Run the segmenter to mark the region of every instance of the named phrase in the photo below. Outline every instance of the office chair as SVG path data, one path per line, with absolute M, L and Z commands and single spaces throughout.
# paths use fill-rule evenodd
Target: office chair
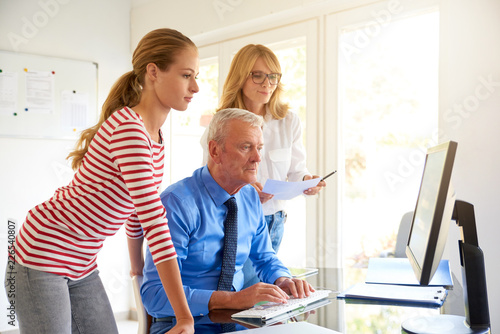
M 137 275 L 132 277 L 132 283 L 137 312 L 138 322 L 138 334 L 149 334 L 149 330 L 151 323 L 151 317 L 146 311 L 142 302 L 140 292 L 140 288 L 142 284 L 143 279 L 143 275 Z
M 389 257 L 402 258 L 406 257 L 405 251 L 411 226 L 413 215 L 413 210 L 404 214 L 401 219 L 397 235 L 395 249 L 391 251 L 385 251 L 381 253 L 380 257 Z

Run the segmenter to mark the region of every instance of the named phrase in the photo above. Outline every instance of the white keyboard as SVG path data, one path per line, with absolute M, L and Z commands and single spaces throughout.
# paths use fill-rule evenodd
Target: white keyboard
M 258 318 L 262 320 L 265 320 L 297 310 L 317 301 L 327 298 L 329 296 L 330 290 L 317 290 L 309 296 L 304 298 L 295 298 L 291 297 L 286 304 L 281 304 L 277 303 L 269 302 L 263 304 L 259 304 L 249 309 L 236 313 L 231 316 L 234 318 Z

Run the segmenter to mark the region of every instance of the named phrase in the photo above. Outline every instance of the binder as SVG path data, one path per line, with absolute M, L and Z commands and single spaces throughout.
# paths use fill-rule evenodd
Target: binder
M 359 301 L 367 303 L 384 304 L 404 306 L 416 306 L 437 308 L 442 306 L 446 298 L 448 292 L 444 287 L 428 286 L 414 286 L 398 285 L 380 284 L 358 283 L 338 295 L 337 298 L 344 299 L 349 302 L 357 302 Z
M 417 279 L 408 259 L 406 258 L 370 258 L 369 261 L 367 275 L 365 281 L 367 283 L 393 284 L 400 285 L 411 285 L 415 286 L 419 285 Z M 448 260 L 441 260 L 437 269 L 428 286 L 443 286 L 448 289 L 452 289 L 453 283 Z

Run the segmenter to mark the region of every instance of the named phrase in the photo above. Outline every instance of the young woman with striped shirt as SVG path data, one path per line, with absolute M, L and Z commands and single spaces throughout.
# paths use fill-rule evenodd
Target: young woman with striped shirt
M 142 274 L 143 260 L 142 252 L 143 236 L 146 238 L 169 300 L 174 300 L 177 325 L 171 333 L 194 333 L 193 321 L 183 290 L 175 253 L 166 219 L 166 213 L 159 196 L 158 189 L 162 179 L 164 162 L 164 145 L 160 129 L 171 109 L 186 110 L 193 96 L 199 89 L 195 79 L 199 69 L 198 51 L 193 42 L 179 32 L 169 29 L 159 29 L 148 33 L 139 43 L 132 58 L 133 70 L 125 74 L 116 82 L 104 104 L 98 124 L 82 132 L 75 150 L 69 154 L 75 174 L 69 185 L 57 189 L 52 198 L 30 210 L 16 238 L 15 250 L 16 294 L 14 301 L 21 333 L 118 333 L 110 304 L 98 274 L 96 257 L 106 237 L 113 235 L 125 224 L 131 262 L 131 274 Z

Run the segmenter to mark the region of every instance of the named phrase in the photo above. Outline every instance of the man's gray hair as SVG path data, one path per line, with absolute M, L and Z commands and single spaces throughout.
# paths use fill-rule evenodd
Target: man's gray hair
M 227 136 L 228 130 L 227 125 L 230 121 L 235 119 L 240 120 L 244 122 L 249 123 L 250 126 L 262 128 L 264 122 L 263 117 L 246 110 L 237 108 L 226 108 L 228 109 L 223 109 L 216 112 L 211 121 L 209 127 L 207 139 L 207 143 L 213 140 L 219 144 L 223 144 Z

